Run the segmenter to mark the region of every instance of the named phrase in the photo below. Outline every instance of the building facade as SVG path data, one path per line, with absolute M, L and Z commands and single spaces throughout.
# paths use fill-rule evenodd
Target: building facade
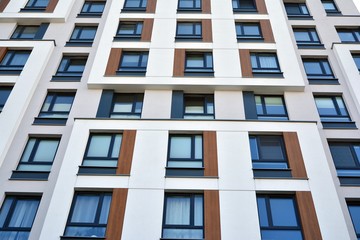
M 360 240 L 360 93 L 360 2 L 356 0 L 77 0 L 0 0 L 0 239 L 11 240 L 103 239 L 142 240 L 170 239 L 243 240 Z

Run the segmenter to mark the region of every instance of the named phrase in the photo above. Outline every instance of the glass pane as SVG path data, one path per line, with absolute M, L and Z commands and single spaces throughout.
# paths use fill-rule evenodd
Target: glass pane
M 115 158 L 119 156 L 120 148 L 121 147 L 122 135 L 118 134 L 115 137 L 115 138 L 112 151 L 111 156 L 111 157 Z
M 121 65 L 121 67 L 138 67 L 139 65 L 140 59 L 140 55 L 134 55 L 124 54 L 123 57 Z
M 195 68 L 202 68 L 206 67 L 204 65 L 204 57 L 202 56 L 187 56 L 186 65 L 186 67 Z
M 354 56 L 354 60 L 356 65 L 359 70 L 360 68 L 360 56 Z
M 39 201 L 37 200 L 25 199 L 19 199 L 16 203 L 16 205 L 14 211 L 13 211 L 11 219 L 8 225 L 10 227 L 27 227 L 31 228 L 34 219 L 36 214 L 39 203 Z
M 7 87 L 5 88 L 0 88 L 0 110 L 1 112 L 1 108 L 4 104 L 5 105 L 6 102 L 11 92 L 11 88 L 7 88 Z
M 357 234 L 360 234 L 360 206 L 348 206 L 348 207 L 351 217 L 355 230 Z
M 267 215 L 266 201 L 265 198 L 259 197 L 257 197 L 257 202 L 258 210 L 260 225 L 262 227 L 268 227 L 269 225 Z
M 13 197 L 7 197 L 4 202 L 1 208 L 0 217 L 0 227 L 3 227 L 5 221 L 9 213 L 9 210 L 13 201 Z
M 336 97 L 336 101 L 338 105 L 340 113 L 342 116 L 346 116 L 348 115 L 347 112 L 346 108 L 343 101 L 341 97 Z
M 329 10 L 332 11 L 336 10 L 336 8 L 334 4 L 335 3 L 328 2 L 324 2 L 322 3 L 325 10 Z
M 102 205 L 99 221 L 100 224 L 105 224 L 107 223 L 110 207 L 112 196 L 110 194 L 106 194 L 105 196 L 104 194 Z
M 187 97 L 189 98 L 185 98 L 185 114 L 192 113 L 204 114 L 204 98 L 198 97 L 199 98 L 193 97 Z
M 47 7 L 49 0 L 35 0 L 34 2 L 34 4 L 35 2 L 34 7 Z
M 36 141 L 35 139 L 29 139 L 29 140 L 23 153 L 21 160 L 21 162 L 28 162 L 29 160 L 30 155 L 32 151 Z
M 283 152 L 282 145 L 280 138 L 276 137 L 267 137 L 263 136 L 259 138 L 259 141 L 260 147 L 259 147 L 261 159 L 264 160 L 285 160 L 285 157 Z
M 305 15 L 308 15 L 309 13 L 307 8 L 305 4 L 300 4 L 301 13 Z
M 38 27 L 34 27 L 28 26 L 26 28 L 25 26 L 21 35 L 21 38 L 27 38 L 31 39 L 34 38 L 34 37 L 38 30 Z
M 313 39 L 313 41 L 319 42 L 319 40 L 318 36 L 316 32 L 316 30 L 311 30 L 310 33 Z
M 105 237 L 106 227 L 66 227 L 65 234 L 65 236 L 87 237 Z
M 214 114 L 214 103 L 213 102 L 209 102 L 206 104 L 207 110 L 207 114 Z
M 197 23 L 196 25 L 195 23 L 195 34 L 197 35 L 201 35 L 202 34 L 202 30 L 201 29 L 202 25 Z
M 206 66 L 204 67 L 210 68 L 214 67 L 212 65 L 212 55 L 210 54 L 205 54 L 206 64 Z
M 93 2 L 90 7 L 89 10 L 89 12 L 96 13 L 102 13 L 104 9 L 105 5 L 104 3 L 99 3 Z
M 203 197 L 200 195 L 196 195 L 194 198 L 194 225 L 197 226 L 203 226 Z
M 271 162 L 269 161 L 265 162 L 261 162 L 253 161 L 253 165 L 252 163 L 254 169 L 288 169 L 288 166 L 286 162 Z
M 193 8 L 194 4 L 194 0 L 179 0 L 179 7 L 182 8 Z
M 131 113 L 132 111 L 133 103 L 131 102 L 116 102 L 115 104 L 114 102 L 114 107 L 113 112 L 124 113 Z
M 0 239 L 5 240 L 27 240 L 29 237 L 30 232 L 24 231 L 1 231 L 0 234 Z
M 29 56 L 29 53 L 24 53 L 16 52 L 16 53 L 13 58 L 10 64 L 10 65 L 23 66 L 24 66 Z
M 99 201 L 99 196 L 91 195 L 78 195 L 76 198 L 76 202 L 73 211 L 72 216 L 70 221 L 73 223 L 94 223 L 95 221 L 96 213 Z
M 83 72 L 84 68 L 85 68 L 86 60 L 80 59 L 71 59 L 70 64 L 69 64 L 67 69 L 66 70 L 66 71 L 71 72 Z
M 285 114 L 285 110 L 282 99 L 281 97 L 266 97 L 264 98 L 265 102 L 265 105 L 267 113 L 268 114 Z
M 260 56 L 259 59 L 261 68 L 277 68 L 277 64 L 276 57 L 274 56 Z
M 137 8 L 135 7 L 139 7 L 141 6 L 140 3 L 141 5 L 141 0 L 126 0 L 125 5 L 125 7 L 129 7 L 129 8 L 133 7 Z
M 52 95 L 48 95 L 46 98 L 41 110 L 42 111 L 49 111 L 50 109 L 50 105 L 52 101 L 53 97 Z
M 193 25 L 195 24 L 189 23 L 179 23 L 178 26 L 178 34 L 181 35 L 193 35 L 193 28 L 194 30 Z
M 40 142 L 34 157 L 33 161 L 36 162 L 52 162 L 55 156 L 56 151 L 58 146 L 58 141 L 56 140 L 42 140 Z
M 322 65 L 324 69 L 324 73 L 327 74 L 332 74 L 332 70 L 331 70 L 329 62 L 325 61 L 322 61 Z
M 71 96 L 60 96 L 58 95 L 56 99 L 56 103 L 53 106 L 52 112 L 53 111 L 61 111 L 68 112 L 70 111 L 73 100 L 73 97 Z
M 294 227 L 298 226 L 298 224 L 293 199 L 270 198 L 269 201 L 270 201 L 271 213 L 272 217 L 273 225 L 281 227 L 281 226 Z
M 356 165 L 357 160 L 354 157 L 352 153 L 351 148 L 349 145 L 330 145 L 330 149 L 336 168 L 353 168 L 357 167 L 357 163 Z
M 167 229 L 163 229 L 163 238 L 170 239 L 203 239 L 203 229 L 173 229 L 165 228 Z
M 249 142 L 250 140 L 250 144 L 251 156 L 252 160 L 259 160 L 259 153 L 257 145 L 257 142 L 255 137 L 250 137 Z
M 263 107 L 262 103 L 261 98 L 260 96 L 255 96 L 256 110 L 258 115 L 259 114 L 264 114 Z
M 108 156 L 109 146 L 110 148 L 111 136 L 109 135 L 94 135 L 92 136 L 91 137 L 90 142 L 87 154 L 87 157 L 106 157 Z
M 97 160 L 85 159 L 83 162 L 82 166 L 86 166 L 101 167 L 117 167 L 117 163 L 118 163 L 117 159 L 113 160 L 115 159 L 107 160 L 103 159 Z
M 190 136 L 188 137 L 185 136 L 181 137 L 171 137 L 170 142 L 170 158 L 191 158 L 191 138 Z
M 37 165 L 31 164 L 20 163 L 17 169 L 17 170 L 22 171 L 50 171 L 51 169 L 51 165 L 43 165 L 35 164 Z
M 167 197 L 166 206 L 166 214 L 165 218 L 166 218 L 165 224 L 187 225 L 191 224 L 190 223 L 190 197 L 182 196 L 170 196 L 172 197 Z
M 295 31 L 294 33 L 296 41 L 301 42 L 311 42 L 311 39 L 308 32 L 306 31 Z
M 320 116 L 333 115 L 337 115 L 336 109 L 334 104 L 331 98 L 316 98 L 315 100 L 317 108 L 319 112 Z
M 260 31 L 259 26 L 253 25 L 246 25 L 248 26 L 244 26 L 244 34 L 247 35 L 259 35 L 260 37 Z
M 94 39 L 96 34 L 97 29 L 95 28 L 84 28 L 81 32 L 80 37 L 79 35 L 79 39 Z
M 136 29 L 136 24 L 121 24 L 119 30 L 118 29 L 118 34 L 131 35 L 135 33 Z
M 142 54 L 141 65 L 141 67 L 146 67 L 147 65 L 148 58 L 148 54 Z
M 203 152 L 202 145 L 203 147 L 202 142 L 202 136 L 195 136 L 195 159 L 202 159 L 202 150 Z
M 251 62 L 252 68 L 258 68 L 257 58 L 256 55 L 251 55 Z
M 301 13 L 300 6 L 297 4 L 285 4 L 286 11 L 288 15 L 301 15 Z
M 202 160 L 196 160 L 198 161 L 190 160 L 183 160 L 179 161 L 169 160 L 167 164 L 167 167 L 180 168 L 201 168 L 203 167 L 203 163 Z
M 303 238 L 300 230 L 262 230 L 261 233 L 261 239 L 264 240 L 275 240 L 273 239 L 280 240 L 303 240 Z

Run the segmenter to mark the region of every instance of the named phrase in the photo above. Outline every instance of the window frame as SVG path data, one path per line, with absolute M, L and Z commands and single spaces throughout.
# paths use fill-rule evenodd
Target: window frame
M 255 104 L 256 102 L 256 97 L 260 97 L 263 114 L 261 114 L 257 111 L 256 111 L 258 119 L 261 120 L 289 120 L 288 115 L 288 114 L 285 102 L 284 97 L 283 95 L 262 95 L 256 94 L 254 95 L 255 99 Z M 279 98 L 281 99 L 283 108 L 284 108 L 284 113 L 282 114 L 268 114 L 267 111 L 265 99 L 269 97 L 274 98 L 274 97 Z
M 30 57 L 31 51 L 27 50 L 8 50 L 3 58 L 0 62 L 0 74 L 11 75 L 16 75 L 20 74 L 25 66 L 28 59 Z M 28 55 L 24 65 L 14 65 L 11 63 L 14 59 L 16 56 L 16 54 L 26 54 Z M 4 63 L 6 59 L 8 54 L 10 55 L 8 61 L 7 59 L 7 63 Z
M 111 105 L 110 113 L 109 117 L 112 118 L 116 119 L 133 118 L 141 118 L 143 104 L 144 94 L 142 93 L 114 93 Z M 114 112 L 114 108 L 116 103 L 121 102 L 116 99 L 121 97 L 123 96 L 125 97 L 132 96 L 133 98 L 132 104 L 132 108 L 131 112 Z M 136 112 L 136 108 L 138 103 L 140 103 L 141 101 L 141 112 L 139 113 Z M 117 117 L 111 115 L 118 115 Z M 125 117 L 120 117 L 123 116 Z
M 0 94 L 2 93 L 6 93 L 3 96 L 5 101 L 3 102 L 4 103 L 0 102 L 0 115 L 3 110 L 3 108 L 4 108 L 8 98 L 9 98 L 10 95 L 13 88 L 12 86 L 0 86 Z M 1 97 L 0 95 L 0 99 L 1 101 Z M 8 95 L 7 93 L 8 91 Z
M 181 1 L 182 1 L 184 0 L 178 0 L 177 11 L 180 12 L 187 12 L 185 11 L 193 12 L 202 11 L 202 2 L 201 0 L 191 0 L 192 1 L 193 1 L 193 7 L 189 8 L 179 6 L 181 5 Z M 200 6 L 198 7 L 196 7 L 196 2 L 198 1 Z M 185 0 L 185 1 L 189 1 L 189 0 Z
M 250 52 L 250 59 L 252 70 L 253 77 L 254 76 L 262 76 L 271 77 L 273 76 L 278 77 L 276 76 L 282 77 L 283 75 L 281 71 L 281 70 L 278 58 L 276 53 L 272 53 L 270 52 L 266 53 L 254 52 Z M 260 58 L 263 57 L 268 57 L 266 56 L 270 56 L 274 57 L 277 67 L 275 68 L 267 68 L 261 67 L 261 63 Z M 257 65 L 254 68 L 252 58 L 255 57 Z
M 316 28 L 293 28 L 294 35 L 298 48 L 324 48 L 324 46 L 321 42 L 318 34 L 317 33 Z M 305 41 L 297 40 L 296 37 L 296 32 L 299 32 L 306 33 L 309 39 L 309 41 Z M 315 39 L 314 38 L 314 34 L 317 38 L 317 40 Z
M 238 41 L 264 41 L 264 39 L 261 28 L 260 23 L 256 22 L 235 22 L 235 26 L 237 38 Z M 258 27 L 259 33 L 258 35 L 249 34 L 245 34 L 245 27 L 249 27 L 250 26 L 254 26 Z M 239 34 L 238 30 L 238 26 L 240 29 L 240 33 L 242 32 L 243 34 Z
M 360 70 L 360 53 L 352 53 L 352 56 L 356 66 L 359 72 Z M 356 60 L 357 59 L 359 60 Z
M 88 56 L 83 55 L 81 56 L 68 55 L 64 55 L 61 60 L 58 67 L 56 72 L 53 76 L 51 80 L 54 81 L 80 81 L 84 72 L 87 62 Z M 83 61 L 84 63 L 83 68 L 85 68 L 81 71 L 69 71 L 69 69 L 73 66 L 81 66 L 79 65 L 74 64 L 74 61 Z M 65 69 L 61 70 L 60 69 L 64 63 L 65 62 L 64 68 Z
M 212 76 L 214 75 L 213 62 L 213 57 L 212 52 L 186 52 L 185 55 L 185 71 L 184 69 L 185 76 L 192 76 L 196 75 L 197 76 Z M 188 61 L 193 57 L 201 57 L 203 62 L 203 67 L 189 67 Z M 208 66 L 207 58 L 211 58 L 209 61 L 211 60 L 211 64 L 212 65 Z
M 122 11 L 139 11 L 141 12 L 146 11 L 147 6 L 148 2 L 148 0 L 125 0 L 124 3 L 124 5 Z M 132 1 L 139 1 L 139 6 L 135 7 L 126 7 L 127 3 Z M 144 3 L 145 1 L 145 5 L 144 7 Z
M 286 2 L 284 3 L 285 11 L 289 19 L 312 19 L 312 17 L 308 8 L 305 2 L 301 3 L 290 2 Z M 288 12 L 288 8 L 291 7 L 295 7 L 295 5 L 298 10 L 299 14 L 292 14 Z M 304 13 L 304 8 L 306 9 L 307 13 L 305 11 Z
M 137 40 L 141 39 L 142 34 L 144 27 L 144 22 L 142 21 L 120 21 L 115 35 L 114 40 L 121 40 L 123 39 L 128 40 L 132 39 Z M 128 25 L 134 26 L 133 33 L 131 34 L 120 34 L 121 27 L 126 25 L 130 26 Z
M 17 25 L 17 26 L 14 31 L 10 39 L 15 40 L 31 40 L 35 39 L 36 36 L 40 29 L 40 25 Z M 24 32 L 26 29 L 27 28 L 37 28 L 35 32 L 34 32 L 32 37 L 23 37 L 21 36 Z M 18 31 L 20 32 L 17 32 Z
M 327 58 L 302 58 L 304 69 L 309 82 L 311 85 L 311 83 L 316 84 L 337 84 L 338 80 L 335 76 L 331 66 L 330 63 Z M 321 74 L 312 74 L 308 73 L 306 67 L 306 63 L 310 63 L 314 64 L 315 62 L 319 66 L 321 70 Z M 331 72 L 327 74 L 325 64 L 327 64 L 330 71 Z
M 337 32 L 341 41 L 341 43 L 359 43 L 360 41 L 360 28 L 339 28 L 338 27 Z M 343 40 L 341 39 L 341 35 L 338 33 L 351 33 L 352 37 L 353 37 L 354 41 Z
M 118 75 L 128 75 L 133 76 L 131 75 L 140 76 L 145 76 L 146 74 L 148 61 L 149 53 L 148 51 L 123 51 L 121 55 L 119 66 L 115 73 Z M 137 66 L 133 67 L 127 66 L 122 66 L 124 63 L 124 59 L 125 55 L 134 55 L 139 57 L 139 59 L 137 63 Z M 143 58 L 146 57 L 146 63 L 145 61 L 146 66 L 144 67 L 141 66 L 143 61 Z
M 212 94 L 184 94 L 184 101 L 183 118 L 186 119 L 215 119 L 215 112 L 214 95 Z M 192 98 L 201 99 L 203 103 L 203 105 L 204 113 L 187 113 L 186 110 L 187 104 L 186 104 L 189 99 L 186 98 Z M 208 113 L 208 104 L 212 105 L 212 107 L 213 113 Z
M 36 6 L 37 2 L 42 0 L 28 0 L 25 6 L 20 10 L 23 11 L 40 12 L 44 12 L 48 6 L 51 0 L 47 0 L 48 2 L 46 6 Z
M 176 31 L 176 35 L 175 39 L 178 40 L 201 40 L 202 38 L 202 22 L 191 22 L 185 21 L 187 22 L 178 21 L 177 24 Z M 180 28 L 182 24 L 192 24 L 192 33 L 190 34 L 183 34 L 179 33 L 179 26 Z M 200 34 L 197 34 L 196 32 L 196 28 L 199 27 L 200 27 Z
M 341 12 L 333 0 L 321 0 L 323 7 L 327 15 L 340 15 L 341 13 Z M 333 6 L 333 10 L 328 9 L 328 10 L 326 9 L 324 4 L 332 4 Z
M 94 25 L 75 25 L 75 26 L 71 35 L 68 42 L 67 41 L 66 46 L 91 46 L 93 43 L 96 36 L 97 30 L 98 27 Z M 95 30 L 94 38 L 81 38 L 81 35 L 83 31 L 87 31 L 85 30 L 89 30 L 93 31 Z M 77 32 L 76 36 L 74 36 L 76 32 L 77 30 Z
M 105 8 L 106 2 L 107 1 L 103 1 L 99 0 L 100 1 L 84 1 L 84 3 L 81 9 L 79 15 L 78 13 L 78 17 L 101 17 Z M 99 4 L 97 5 L 103 4 L 103 8 L 101 12 L 94 12 L 90 11 L 93 4 L 94 6 L 95 4 Z M 87 9 L 84 8 L 87 7 Z
M 254 13 L 258 12 L 256 2 L 253 0 L 248 0 L 246 1 L 252 2 L 253 6 L 253 7 L 249 8 L 251 7 L 241 7 L 240 1 L 242 0 L 232 0 L 232 4 L 233 12 L 236 13 Z M 238 7 L 234 7 L 234 3 L 235 1 Z

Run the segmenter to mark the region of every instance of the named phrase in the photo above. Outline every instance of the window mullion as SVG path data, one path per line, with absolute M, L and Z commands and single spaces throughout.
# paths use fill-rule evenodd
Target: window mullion
M 113 134 L 112 133 L 111 138 L 110 144 L 108 149 L 108 153 L 107 157 L 109 158 L 113 157 L 110 155 L 112 155 L 113 147 L 114 147 L 115 137 L 117 135 Z
M 102 206 L 104 195 L 105 194 L 100 194 L 99 196 L 99 200 L 96 212 L 95 220 L 94 220 L 93 224 L 99 224 L 101 212 Z
M 34 157 L 38 149 L 38 147 L 40 143 L 39 139 L 36 139 L 35 143 L 33 147 L 30 155 L 28 160 L 29 164 L 30 162 L 33 163 Z

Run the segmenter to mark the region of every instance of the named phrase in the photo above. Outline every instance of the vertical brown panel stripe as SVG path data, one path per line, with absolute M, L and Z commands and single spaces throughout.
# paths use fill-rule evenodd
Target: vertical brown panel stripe
M 154 19 L 145 19 L 144 21 L 143 28 L 141 36 L 141 41 L 151 41 L 152 31 L 153 27 L 153 23 Z
M 203 134 L 204 155 L 204 176 L 218 176 L 218 166 L 217 151 L 217 147 L 216 132 L 214 131 L 204 131 Z
M 304 235 L 304 240 L 321 240 L 322 238 L 320 229 L 319 224 L 317 218 L 315 209 L 311 194 L 311 192 L 307 192 L 304 191 L 300 192 L 296 192 L 296 197 L 300 215 L 303 233 Z
M 119 174 L 130 174 L 134 148 L 136 135 L 136 130 L 125 130 L 123 133 L 121 148 L 118 161 L 118 165 L 116 173 Z
M 128 189 L 114 189 L 113 192 L 108 221 L 106 232 L 106 239 L 109 240 L 121 240 L 122 231 L 123 229 L 123 225 L 127 199 Z
M 7 5 L 10 1 L 11 0 L 0 0 L 0 12 L 3 12 Z
M 269 43 L 273 43 L 275 42 L 272 30 L 271 25 L 269 20 L 260 20 L 260 24 L 262 32 L 264 39 L 265 42 Z
M 208 240 L 221 240 L 220 214 L 219 194 L 219 190 L 205 190 L 204 193 L 204 205 L 205 227 L 205 239 Z
M 290 167 L 292 172 L 292 176 L 298 178 L 307 178 L 306 170 L 305 168 L 303 159 L 300 146 L 296 132 L 284 132 L 283 134 L 285 145 L 287 155 Z
M 156 1 L 158 0 L 148 0 L 146 9 L 146 13 L 155 13 L 156 7 Z
M 267 14 L 267 11 L 266 6 L 264 0 L 256 0 L 256 4 L 258 13 L 261 14 Z
M 46 6 L 45 12 L 46 12 L 50 13 L 54 11 L 58 2 L 58 0 L 50 0 L 47 7 Z
M 211 4 L 210 0 L 202 0 L 202 13 L 211 13 Z
M 203 20 L 202 21 L 202 32 L 203 42 L 212 42 L 212 30 L 211 19 L 205 19 Z
M 0 62 L 1 62 L 6 54 L 7 50 L 7 48 L 5 47 L 0 47 Z
M 185 64 L 185 49 L 175 49 L 174 60 L 173 76 L 176 77 L 180 77 L 184 76 Z
M 116 75 L 116 71 L 117 71 L 119 67 L 122 50 L 123 49 L 117 48 L 113 48 L 110 53 L 108 61 L 107 66 L 105 73 L 105 75 Z
M 250 51 L 247 49 L 241 49 L 239 50 L 240 60 L 241 65 L 242 77 L 248 78 L 246 77 L 253 77 L 252 70 L 251 62 L 250 57 Z

